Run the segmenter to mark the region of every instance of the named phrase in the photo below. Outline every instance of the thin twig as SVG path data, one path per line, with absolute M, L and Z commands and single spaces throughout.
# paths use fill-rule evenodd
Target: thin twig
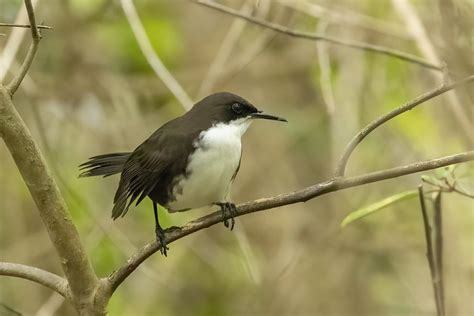
M 265 198 L 245 203 L 238 206 L 235 216 L 241 216 L 247 214 L 292 204 L 304 202 L 325 194 L 349 188 L 380 181 L 450 165 L 474 160 L 474 151 L 454 155 L 426 161 L 418 162 L 412 164 L 353 177 L 345 178 L 336 178 L 293 192 L 281 194 L 275 197 Z M 136 253 L 129 258 L 126 263 L 110 275 L 107 279 L 111 293 L 142 263 L 149 257 L 161 248 L 161 244 L 155 241 L 147 244 Z M 166 232 L 166 240 L 168 244 L 191 234 L 219 223 L 223 220 L 222 213 L 218 211 L 187 223 L 183 226 L 175 229 L 171 229 Z
M 346 166 L 351 154 L 359 143 L 361 143 L 363 139 L 375 129 L 391 119 L 403 113 L 412 109 L 418 105 L 457 87 L 464 84 L 474 81 L 474 75 L 471 75 L 453 83 L 446 85 L 444 84 L 433 90 L 425 93 L 392 111 L 378 118 L 370 123 L 365 127 L 355 136 L 352 139 L 345 148 L 337 165 L 335 173 L 336 178 L 344 176 Z
M 357 41 L 343 40 L 336 38 L 314 33 L 298 31 L 291 29 L 276 23 L 270 22 L 254 17 L 249 16 L 226 6 L 213 2 L 201 0 L 192 0 L 193 2 L 213 9 L 248 21 L 259 26 L 268 28 L 280 33 L 293 37 L 319 41 L 325 41 L 330 43 L 377 53 L 400 59 L 432 70 L 442 71 L 442 67 L 428 62 L 422 58 L 394 49 L 377 45 Z
M 439 284 L 440 276 L 439 276 L 435 260 L 434 247 L 433 249 L 431 228 L 427 211 L 423 189 L 423 185 L 419 185 L 418 188 L 420 205 L 421 209 L 424 227 L 425 237 L 427 246 L 427 250 L 426 254 L 429 265 L 430 273 L 432 281 L 437 313 L 438 316 L 443 316 L 440 301 L 440 291 Z
M 459 194 L 469 198 L 474 199 L 474 194 L 473 194 L 466 192 L 463 190 L 456 187 L 453 187 L 453 191 Z
M 219 78 L 219 75 L 223 73 L 223 70 L 238 41 L 246 26 L 246 21 L 236 19 L 234 20 L 222 42 L 209 68 L 207 73 L 202 80 L 199 90 L 198 95 L 203 96 L 207 95 L 212 89 Z M 244 14 L 251 12 L 252 8 L 254 4 L 253 0 L 247 0 L 243 5 L 241 10 Z
M 390 24 L 390 22 L 354 11 L 345 9 L 330 7 L 326 7 L 320 4 L 312 3 L 308 1 L 283 1 L 281 4 L 307 15 L 317 18 L 318 22 L 330 22 L 340 27 L 361 28 L 381 34 L 385 36 L 390 36 L 402 39 L 408 39 L 409 35 L 404 31 L 400 25 Z
M 271 42 L 280 34 L 271 30 L 271 29 L 266 28 L 260 33 L 259 37 L 250 43 L 246 44 L 242 51 L 240 51 L 238 56 L 230 62 L 221 80 L 221 84 L 226 84 L 230 81 L 236 76 L 270 46 Z M 284 15 L 284 10 L 281 9 L 276 12 L 274 19 L 278 20 Z
M 443 236 L 442 213 L 442 206 L 441 202 L 442 192 L 437 192 L 434 198 L 434 226 L 435 240 L 434 238 L 435 260 L 436 258 L 435 265 L 436 269 L 438 278 L 437 280 L 438 284 L 438 297 L 436 298 L 440 301 L 438 303 L 440 307 L 440 316 L 445 316 L 444 286 L 443 259 Z
M 62 296 L 68 298 L 67 282 L 65 279 L 57 275 L 41 269 L 34 267 L 26 265 L 16 263 L 0 262 L 0 275 L 16 277 L 26 279 L 38 283 L 47 287 L 58 293 Z
M 31 1 L 32 0 L 26 0 L 24 1 L 28 16 L 28 17 L 30 24 L 30 29 L 32 34 L 32 38 L 35 39 L 40 39 L 41 35 L 38 29 L 37 25 L 34 11 L 34 7 Z
M 17 90 L 23 79 L 27 73 L 32 63 L 35 56 L 41 39 L 41 35 L 37 27 L 36 22 L 33 5 L 32 6 L 31 0 L 25 0 L 25 5 L 31 27 L 32 42 L 28 50 L 27 55 L 24 60 L 19 72 L 13 79 L 6 87 L 10 95 L 13 96 Z
M 452 183 L 452 184 L 446 181 L 445 180 L 444 185 L 440 183 L 436 183 L 432 181 L 428 178 L 422 177 L 422 181 L 426 183 L 436 187 L 438 191 L 450 193 L 450 192 L 454 192 L 466 197 L 473 199 L 474 199 L 474 194 L 469 193 L 460 188 L 456 187 L 460 184 L 455 183 L 457 182 Z
M 132 0 L 121 0 L 120 2 L 123 10 L 134 34 L 140 48 L 146 59 L 156 74 L 181 104 L 185 110 L 189 110 L 192 106 L 193 102 L 189 96 L 178 82 L 172 75 L 163 63 L 158 55 L 157 55 L 152 46 L 137 12 Z
M 31 28 L 31 25 L 27 24 L 23 24 L 5 23 L 0 23 L 0 27 L 8 27 L 25 28 Z M 53 30 L 54 28 L 50 26 L 39 24 L 41 25 L 36 25 L 36 26 L 38 29 Z
M 445 63 L 443 63 L 426 29 L 423 24 L 422 20 L 417 12 L 416 8 L 412 1 L 402 0 L 392 0 L 393 7 L 403 21 L 414 40 L 420 51 L 427 61 L 431 63 L 441 65 L 443 71 L 434 73 L 433 74 L 437 80 L 445 82 L 449 77 L 449 72 Z M 463 135 L 470 141 L 469 146 L 474 142 L 474 135 L 472 132 L 472 125 L 469 113 L 466 108 L 464 108 L 459 98 L 457 93 L 454 91 L 447 94 L 447 98 L 455 118 L 465 133 Z

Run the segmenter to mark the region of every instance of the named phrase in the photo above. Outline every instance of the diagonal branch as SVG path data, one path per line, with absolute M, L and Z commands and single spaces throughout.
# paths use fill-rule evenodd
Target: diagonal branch
M 344 176 L 345 169 L 351 154 L 357 146 L 364 138 L 378 127 L 395 117 L 414 108 L 414 107 L 461 85 L 469 83 L 474 81 L 474 74 L 458 81 L 448 84 L 443 84 L 439 87 L 433 90 L 423 94 L 413 100 L 382 116 L 371 122 L 356 135 L 352 139 L 345 148 L 336 168 L 335 176 L 340 177 Z
M 344 40 L 333 37 L 307 32 L 297 31 L 278 24 L 244 14 L 238 11 L 223 5 L 217 3 L 204 0 L 192 0 L 193 2 L 230 15 L 235 17 L 240 18 L 259 26 L 271 29 L 275 31 L 292 37 L 318 41 L 325 41 L 337 45 L 354 48 L 376 53 L 382 54 L 412 63 L 432 70 L 442 71 L 442 67 L 431 63 L 417 56 L 398 50 L 382 46 L 356 41 Z
M 28 50 L 27 54 L 19 71 L 19 72 L 7 86 L 7 89 L 10 95 L 13 96 L 24 78 L 30 67 L 36 54 L 41 38 L 40 30 L 37 28 L 33 5 L 32 6 L 31 0 L 25 0 L 25 5 L 31 27 L 32 42 Z
M 67 281 L 63 278 L 57 275 L 41 269 L 34 267 L 26 265 L 16 263 L 0 262 L 0 275 L 16 277 L 26 279 L 40 284 L 45 286 L 58 293 L 63 297 L 68 298 L 68 290 Z
M 391 2 L 393 7 L 406 26 L 407 30 L 415 41 L 416 45 L 422 56 L 430 62 L 437 64 L 442 64 L 443 62 L 433 42 L 430 38 L 429 33 L 417 11 L 415 4 L 411 1 L 403 0 L 392 0 Z M 464 135 L 469 145 L 474 143 L 474 133 L 472 133 L 472 116 L 468 110 L 462 106 L 461 95 L 454 91 L 447 94 L 447 98 L 452 112 L 460 127 L 465 131 Z M 450 74 L 445 63 L 446 71 L 433 73 L 432 74 L 436 80 L 446 80 Z M 459 50 L 459 46 L 452 47 L 453 42 L 444 42 L 446 33 L 442 32 L 443 44 L 444 47 L 450 47 L 448 51 L 455 51 Z M 442 22 L 440 30 L 449 29 L 453 25 L 444 25 Z M 438 5 L 442 17 L 445 5 Z M 456 39 L 455 43 L 463 42 L 462 40 Z M 449 54 L 442 57 L 449 59 Z M 465 74 L 469 72 L 468 67 L 464 73 Z M 450 63 L 450 68 L 456 65 Z M 457 68 L 455 72 L 460 71 Z
M 165 85 L 182 105 L 185 110 L 189 110 L 193 104 L 192 100 L 179 83 L 168 70 L 154 50 L 146 33 L 132 0 L 121 0 L 121 5 L 124 12 L 140 48 L 146 59 L 156 74 L 162 81 Z
M 242 204 L 238 206 L 235 216 L 241 216 L 247 214 L 270 209 L 286 205 L 304 202 L 325 194 L 342 190 L 348 188 L 398 177 L 450 165 L 474 160 L 474 151 L 471 151 L 426 161 L 418 162 L 411 164 L 358 176 L 346 178 L 336 178 L 293 192 L 281 194 L 275 197 L 265 198 Z M 128 259 L 126 263 L 110 275 L 105 279 L 109 285 L 111 293 L 143 262 L 149 257 L 161 248 L 161 244 L 155 241 L 148 244 L 141 248 L 138 252 Z M 166 240 L 168 244 L 191 234 L 219 223 L 223 220 L 222 213 L 218 211 L 187 223 L 181 227 L 173 229 L 168 229 L 166 233 Z
M 200 96 L 205 96 L 211 92 L 220 75 L 226 67 L 229 58 L 233 52 L 246 26 L 246 20 L 234 20 L 216 53 L 215 57 L 208 69 L 207 73 L 202 80 L 201 83 L 198 94 Z M 253 1 L 246 0 L 242 6 L 241 11 L 245 14 L 250 13 L 254 4 Z

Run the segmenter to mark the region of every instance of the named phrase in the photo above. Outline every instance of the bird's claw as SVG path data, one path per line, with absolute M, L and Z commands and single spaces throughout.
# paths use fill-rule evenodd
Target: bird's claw
M 215 204 L 221 207 L 221 208 L 223 219 L 224 226 L 233 230 L 235 224 L 235 220 L 234 217 L 237 213 L 237 209 L 235 205 L 235 204 L 229 202 L 226 202 L 222 203 L 217 203 Z
M 160 253 L 166 257 L 167 257 L 167 251 L 169 250 L 169 246 L 168 248 L 166 240 L 165 232 L 161 227 L 158 227 L 155 229 L 156 239 L 160 244 Z

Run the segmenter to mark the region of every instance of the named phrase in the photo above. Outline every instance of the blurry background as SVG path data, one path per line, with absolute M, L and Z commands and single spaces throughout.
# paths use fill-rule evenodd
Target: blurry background
M 340 222 L 349 212 L 390 195 L 415 188 L 421 179 L 418 174 L 334 193 L 305 203 L 240 217 L 232 234 L 221 224 L 173 243 L 167 259 L 157 254 L 150 258 L 116 291 L 109 305 L 109 315 L 434 315 L 435 308 L 425 251 L 424 233 L 417 199 L 409 200 L 341 229 Z M 441 73 L 386 56 L 335 45 L 292 38 L 247 23 L 185 0 L 136 0 L 135 5 L 153 49 L 193 102 L 210 93 L 223 90 L 238 93 L 263 109 L 288 118 L 289 124 L 262 122 L 253 125 L 244 137 L 244 153 L 240 172 L 233 187 L 234 202 L 242 202 L 302 188 L 331 177 L 342 148 L 358 130 L 373 119 L 440 84 Z M 96 271 L 103 277 L 123 263 L 137 249 L 154 238 L 152 207 L 147 201 L 115 223 L 109 217 L 118 177 L 78 179 L 78 165 L 94 154 L 131 150 L 162 124 L 186 111 L 145 59 L 119 1 L 101 0 L 37 1 L 36 19 L 54 27 L 54 31 L 44 31 L 37 57 L 14 102 L 35 137 L 57 179 Z M 472 43 L 474 10 L 472 1 L 339 0 L 229 1 L 220 2 L 253 15 L 300 30 L 325 33 L 335 37 L 379 44 L 418 55 L 438 65 L 444 60 L 458 77 L 474 72 Z M 473 97 L 471 84 L 430 101 L 378 129 L 353 153 L 347 173 L 353 175 L 470 150 L 473 146 Z M 61 274 L 59 261 L 27 190 L 4 144 L 0 146 L 0 260 L 34 265 Z M 474 200 L 453 194 L 443 196 L 446 303 L 449 315 L 474 315 Z M 74 312 L 58 295 L 29 281 L 3 276 L 0 280 L 0 302 L 26 315 L 70 315 Z M 20 29 L 0 28 L 0 74 L 6 83 L 18 67 L 29 43 L 29 32 Z M 0 0 L 0 22 L 15 22 L 23 1 Z M 171 215 L 160 213 L 164 226 L 179 225 L 209 212 L 205 210 Z M 457 173 L 468 189 L 473 189 L 472 163 L 458 167 Z

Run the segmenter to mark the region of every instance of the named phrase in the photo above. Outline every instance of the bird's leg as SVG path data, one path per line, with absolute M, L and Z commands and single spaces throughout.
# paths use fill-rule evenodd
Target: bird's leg
M 233 230 L 235 223 L 234 215 L 235 217 L 237 210 L 236 205 L 230 202 L 218 202 L 214 204 L 217 205 L 221 207 L 221 211 L 222 213 L 224 226 Z M 229 224 L 229 220 L 226 218 L 229 217 L 230 221 L 230 226 Z
M 158 216 L 157 203 L 153 202 L 154 213 L 155 219 L 155 232 L 157 241 L 159 241 L 161 245 L 160 251 L 162 255 L 167 256 L 167 252 L 169 249 L 168 245 L 167 247 L 165 232 L 159 223 Z

